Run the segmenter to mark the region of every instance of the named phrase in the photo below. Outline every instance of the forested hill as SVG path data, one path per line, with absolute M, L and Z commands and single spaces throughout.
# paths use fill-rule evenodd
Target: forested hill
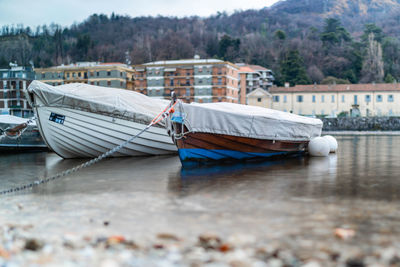
M 135 64 L 156 60 L 192 58 L 195 53 L 203 57 L 214 57 L 236 62 L 244 62 L 261 65 L 272 69 L 276 74 L 278 84 L 288 80 L 293 84 L 337 82 L 347 83 L 392 81 L 400 79 L 400 32 L 400 0 L 287 0 L 279 2 L 270 8 L 242 11 L 232 14 L 220 13 L 206 18 L 194 17 L 181 18 L 169 17 L 140 17 L 132 18 L 127 16 L 94 14 L 82 23 L 65 28 L 52 24 L 32 29 L 28 27 L 8 25 L 2 27 L 0 38 L 0 67 L 6 67 L 11 60 L 26 66 L 30 60 L 34 62 L 35 67 L 44 67 L 80 61 L 131 62 Z

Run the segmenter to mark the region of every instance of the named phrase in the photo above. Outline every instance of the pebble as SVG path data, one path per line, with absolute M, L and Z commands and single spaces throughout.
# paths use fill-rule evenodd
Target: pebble
M 27 241 L 26 239 L 25 247 L 23 247 L 27 250 L 29 250 L 36 251 L 42 249 L 43 245 L 44 245 L 43 242 L 40 241 L 35 239 L 28 239 Z
M 215 249 L 219 248 L 221 244 L 221 239 L 216 235 L 211 233 L 207 233 L 199 236 L 199 245 L 206 249 Z

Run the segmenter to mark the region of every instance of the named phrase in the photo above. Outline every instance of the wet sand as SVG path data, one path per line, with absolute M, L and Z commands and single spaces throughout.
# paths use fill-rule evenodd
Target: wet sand
M 108 159 L 72 175 L 25 192 L 2 197 L 0 205 L 0 265 L 13 266 L 36 264 L 54 266 L 61 264 L 75 266 L 304 266 L 384 266 L 400 264 L 400 154 L 400 138 L 393 136 L 338 136 L 339 152 L 326 158 L 313 158 L 303 157 L 280 161 L 211 166 L 188 169 L 183 169 L 177 157 L 127 158 Z M 26 153 L 1 156 L 0 190 L 36 180 L 38 176 L 56 174 L 85 160 L 63 160 L 53 153 Z

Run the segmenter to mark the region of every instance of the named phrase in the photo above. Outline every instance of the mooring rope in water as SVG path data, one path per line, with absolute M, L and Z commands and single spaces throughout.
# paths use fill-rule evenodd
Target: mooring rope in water
M 169 116 L 170 113 L 173 112 L 173 109 L 176 104 L 176 101 L 173 105 L 169 105 L 159 114 L 143 129 L 137 134 L 133 136 L 121 144 L 106 152 L 97 157 L 86 162 L 64 171 L 56 174 L 50 177 L 46 177 L 40 178 L 33 182 L 12 188 L 6 190 L 0 191 L 0 195 L 3 195 L 30 189 L 57 179 L 64 177 L 77 171 L 90 166 L 117 152 L 134 140 L 136 138 L 145 132 L 153 126 L 158 123 L 163 119 Z

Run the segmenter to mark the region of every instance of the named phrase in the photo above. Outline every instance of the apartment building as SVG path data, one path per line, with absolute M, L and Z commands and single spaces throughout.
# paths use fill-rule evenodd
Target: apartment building
M 116 62 L 116 63 L 85 62 L 79 62 L 74 64 L 57 66 L 48 68 L 43 68 L 35 69 L 36 79 L 53 86 L 71 83 L 84 83 L 101 86 L 108 87 L 128 89 L 133 89 L 133 69 L 129 66 L 125 64 Z
M 197 55 L 194 59 L 182 60 L 157 61 L 134 66 L 134 90 L 152 97 L 163 98 L 169 99 L 172 90 L 174 90 L 178 97 L 187 103 L 194 102 L 204 103 L 215 102 L 227 102 L 238 103 L 239 92 L 238 83 L 238 75 L 239 67 L 229 62 L 215 59 L 201 59 Z
M 264 89 L 262 90 L 268 91 L 270 87 L 272 87 L 274 79 L 273 72 L 270 70 L 261 66 L 256 65 L 252 65 L 241 63 L 236 63 L 237 66 L 239 66 L 239 83 L 240 93 L 239 91 L 240 97 L 239 102 L 243 104 L 248 104 L 246 96 L 251 92 L 259 88 Z
M 24 96 L 23 90 L 27 88 L 33 79 L 34 81 L 35 74 L 31 67 L 23 67 L 16 64 L 11 63 L 10 68 L 6 69 L 0 69 L 0 114 L 7 114 L 22 117 L 29 117 L 33 116 L 33 112 L 27 101 Z
M 251 104 L 256 105 L 259 103 L 265 103 L 265 107 L 271 108 L 287 112 L 291 112 L 302 115 L 319 115 L 335 117 L 341 113 L 346 113 L 351 116 L 400 116 L 400 84 L 342 84 L 338 85 L 298 85 L 294 87 L 272 87 L 269 91 L 273 97 L 268 99 L 268 96 L 259 96 L 256 102 L 254 99 Z

